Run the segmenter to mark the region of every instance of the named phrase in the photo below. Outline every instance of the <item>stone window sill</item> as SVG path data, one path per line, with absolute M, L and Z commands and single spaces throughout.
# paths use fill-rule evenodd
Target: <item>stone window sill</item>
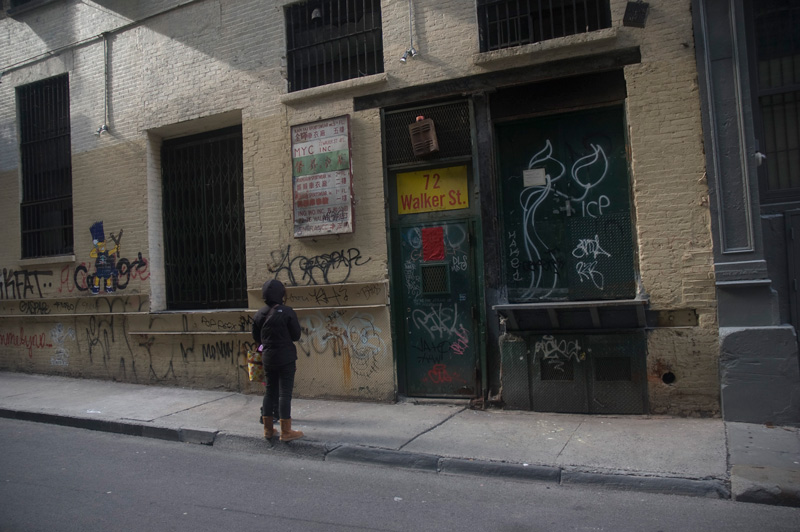
M 388 74 L 382 73 L 352 79 L 302 90 L 286 94 L 281 97 L 281 102 L 285 105 L 293 105 L 324 97 L 357 89 L 382 85 L 388 83 Z
M 613 27 L 591 32 L 546 40 L 541 42 L 487 52 L 473 54 L 473 64 L 487 69 L 504 67 L 509 63 L 532 64 L 572 57 L 583 56 L 603 52 L 615 47 L 620 39 L 626 32 L 620 28 Z

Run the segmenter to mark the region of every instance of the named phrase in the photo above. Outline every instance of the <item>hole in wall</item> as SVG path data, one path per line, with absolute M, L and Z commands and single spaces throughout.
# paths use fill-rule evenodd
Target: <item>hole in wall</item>
M 676 376 L 671 372 L 667 372 L 663 374 L 661 378 L 662 382 L 669 385 L 674 383 L 676 379 Z

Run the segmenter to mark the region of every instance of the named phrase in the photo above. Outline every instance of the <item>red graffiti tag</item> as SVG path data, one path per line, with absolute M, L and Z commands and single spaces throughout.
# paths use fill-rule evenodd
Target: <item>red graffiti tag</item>
M 51 343 L 47 342 L 45 333 L 26 335 L 23 327 L 20 327 L 19 334 L 11 332 L 0 334 L 0 345 L 4 346 L 23 347 L 27 349 L 29 358 L 32 358 L 32 352 L 35 347 L 37 349 L 50 348 L 54 347 Z
M 427 378 L 422 381 L 429 381 L 434 384 L 441 384 L 455 382 L 463 384 L 467 382 L 461 378 L 458 372 L 449 373 L 445 364 L 434 364 L 432 369 L 428 371 Z

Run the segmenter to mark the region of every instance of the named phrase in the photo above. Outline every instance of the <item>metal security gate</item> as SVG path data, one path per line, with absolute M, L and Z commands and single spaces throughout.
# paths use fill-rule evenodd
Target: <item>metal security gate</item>
M 635 268 L 629 181 L 622 107 L 613 107 L 555 115 L 499 125 L 495 128 L 502 193 L 501 217 L 503 222 L 505 245 L 505 270 L 509 302 L 622 299 L 634 299 L 636 292 Z
M 247 308 L 245 239 L 242 164 L 242 140 L 241 127 L 234 127 L 205 134 L 165 141 L 162 146 L 163 209 L 167 306 L 171 310 Z
M 511 393 L 504 393 L 505 404 L 510 408 L 547 412 L 609 414 L 645 414 L 647 409 L 646 374 L 646 334 L 643 330 L 634 332 L 599 334 L 567 333 L 512 333 L 505 336 L 501 344 L 504 373 L 504 387 L 508 387 Z

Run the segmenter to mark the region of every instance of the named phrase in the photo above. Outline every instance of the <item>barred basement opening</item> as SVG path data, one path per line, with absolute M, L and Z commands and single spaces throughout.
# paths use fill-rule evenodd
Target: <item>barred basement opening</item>
M 163 217 L 167 309 L 172 310 L 247 308 L 245 238 L 242 157 L 242 135 L 240 126 L 204 134 L 166 141 L 162 145 Z
M 484 52 L 528 44 L 561 37 L 588 32 L 611 27 L 610 5 L 608 0 L 478 0 L 478 15 L 480 38 L 480 51 Z

